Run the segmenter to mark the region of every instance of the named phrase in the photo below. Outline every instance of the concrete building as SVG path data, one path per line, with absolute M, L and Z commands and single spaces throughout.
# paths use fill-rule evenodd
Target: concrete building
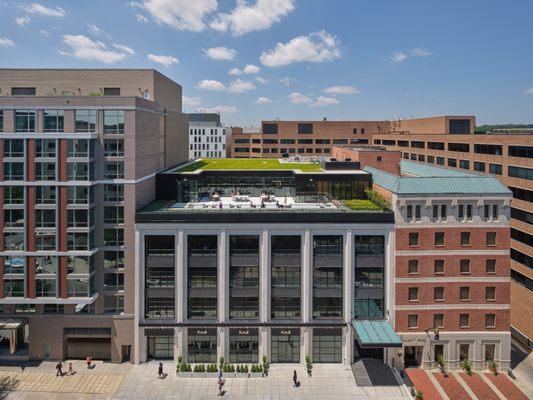
M 475 118 L 471 116 L 443 116 L 437 117 L 395 121 L 390 123 L 390 129 L 381 133 L 373 133 L 372 144 L 383 146 L 390 150 L 401 151 L 403 159 L 428 165 L 443 166 L 461 171 L 490 175 L 498 179 L 512 191 L 513 195 L 510 212 L 511 278 L 511 321 L 513 337 L 531 349 L 533 345 L 533 320 L 527 316 L 533 307 L 533 146 L 533 129 L 499 129 L 492 132 L 484 132 L 480 133 L 475 131 Z
M 509 302 L 509 218 L 511 193 L 494 178 L 457 174 L 443 170 L 420 177 L 407 177 L 416 170 L 416 165 L 400 163 L 400 154 L 376 147 L 333 149 L 333 155 L 350 154 L 350 161 L 311 163 L 280 162 L 279 169 L 264 168 L 265 160 L 254 163 L 233 160 L 228 169 L 214 170 L 198 162 L 158 174 L 157 202 L 136 213 L 137 273 L 136 363 L 149 359 L 182 357 L 189 363 L 214 363 L 222 356 L 231 363 L 257 363 L 264 355 L 272 362 L 303 363 L 307 354 L 315 363 L 352 363 L 361 358 L 373 358 L 398 365 L 432 367 L 441 353 L 450 369 L 458 369 L 462 360 L 468 358 L 475 369 L 485 368 L 490 358 L 506 369 L 510 359 Z M 390 202 L 392 212 L 364 202 L 374 188 Z
M 231 128 L 223 126 L 220 121 L 220 115 L 215 113 L 193 113 L 188 114 L 189 120 L 189 144 L 188 159 L 191 160 L 199 158 L 227 158 L 227 150 L 226 148 L 228 140 L 231 140 Z
M 187 117 L 181 111 L 181 86 L 154 70 L 1 69 L 0 74 L 0 202 L 2 221 L 0 235 L 0 333 L 10 341 L 2 342 L 0 358 L 43 359 L 84 358 L 90 353 L 95 359 L 128 360 L 133 343 L 134 309 L 134 273 L 135 255 L 133 226 L 136 210 L 155 198 L 155 173 L 187 159 Z

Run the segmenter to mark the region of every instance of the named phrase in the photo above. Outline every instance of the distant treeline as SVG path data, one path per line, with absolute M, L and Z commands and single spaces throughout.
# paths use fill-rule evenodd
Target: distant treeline
M 499 124 L 495 125 L 484 125 L 476 126 L 475 131 L 478 132 L 484 132 L 491 131 L 495 129 L 503 129 L 524 128 L 533 128 L 533 124 Z

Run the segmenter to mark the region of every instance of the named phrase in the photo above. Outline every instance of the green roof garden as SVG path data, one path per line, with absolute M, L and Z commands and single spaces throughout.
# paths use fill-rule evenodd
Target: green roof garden
M 180 173 L 185 172 L 193 172 L 199 170 L 299 170 L 303 172 L 323 172 L 322 164 L 318 163 L 290 162 L 281 162 L 277 159 L 245 159 L 223 158 L 218 159 L 210 158 L 203 159 L 200 159 L 189 164 L 182 166 L 168 172 L 176 172 Z

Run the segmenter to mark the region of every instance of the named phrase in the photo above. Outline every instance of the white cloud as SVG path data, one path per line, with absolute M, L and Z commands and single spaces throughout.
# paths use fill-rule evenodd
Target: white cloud
M 402 63 L 406 60 L 408 56 L 404 52 L 398 51 L 400 52 L 395 52 L 390 58 L 391 61 L 395 63 Z
M 259 104 L 267 104 L 272 102 L 272 100 L 266 97 L 260 97 L 254 101 L 254 103 Z
M 0 46 L 5 47 L 12 47 L 15 45 L 13 41 L 11 39 L 4 37 L 0 37 Z
M 148 19 L 143 15 L 136 13 L 135 16 L 138 22 L 145 23 L 149 22 L 148 21 Z
M 255 80 L 260 83 L 264 85 L 267 84 L 268 80 L 262 77 L 256 77 Z
M 432 55 L 432 53 L 431 52 L 421 48 L 416 48 L 411 51 L 411 54 L 416 57 L 427 57 Z
M 86 25 L 87 25 L 89 32 L 95 35 L 101 35 L 103 32 L 103 30 L 94 24 L 87 23 Z
M 226 90 L 226 87 L 220 82 L 215 80 L 211 80 L 205 79 L 198 83 L 197 87 L 200 89 L 215 91 L 222 91 Z
M 279 82 L 287 86 L 289 86 L 293 84 L 294 83 L 296 83 L 296 79 L 288 77 L 286 77 L 278 79 Z
M 533 95 L 533 87 L 531 87 L 527 89 L 525 93 L 528 95 Z
M 50 33 L 46 30 L 41 30 L 38 32 L 44 36 L 50 36 Z
M 27 25 L 30 21 L 30 17 L 26 16 L 27 17 L 19 17 L 15 19 L 16 24 L 20 26 L 22 26 Z
M 168 68 L 175 64 L 179 63 L 178 59 L 172 56 L 148 54 L 147 58 L 156 63 L 158 63 Z
M 178 30 L 186 30 L 198 32 L 205 29 L 204 19 L 209 13 L 214 12 L 217 8 L 217 0 L 142 0 L 142 2 L 137 2 L 133 1 L 128 4 L 133 8 L 144 10 L 150 14 L 158 24 L 164 24 Z
M 332 86 L 323 90 L 323 92 L 331 95 L 348 94 L 357 94 L 362 92 L 357 88 L 353 86 Z
M 244 67 L 243 72 L 246 74 L 256 74 L 260 72 L 260 68 L 259 67 L 254 65 L 249 64 Z
M 242 73 L 243 72 L 239 69 L 237 68 L 233 68 L 229 70 L 228 74 L 231 75 L 241 75 Z
M 203 112 L 210 113 L 233 113 L 237 112 L 237 111 L 236 107 L 232 106 L 218 105 L 217 106 L 208 108 L 202 109 Z
M 294 10 L 294 0 L 258 0 L 252 5 L 248 4 L 245 0 L 238 0 L 235 9 L 229 13 L 220 13 L 210 25 L 212 29 L 219 31 L 231 31 L 234 36 L 240 36 L 250 32 L 264 30 L 270 28 L 272 24 L 278 22 L 284 17 Z
M 25 4 L 21 6 L 22 9 L 29 13 L 33 14 L 37 14 L 45 16 L 56 17 L 62 17 L 66 16 L 66 11 L 60 7 L 52 8 L 48 8 L 38 3 L 33 3 L 29 4 Z
M 338 104 L 340 103 L 336 98 L 320 96 L 316 98 L 316 100 L 309 106 L 312 107 L 322 107 L 330 105 Z
M 196 107 L 200 106 L 202 102 L 200 97 L 191 97 L 183 96 L 182 98 L 182 102 L 184 106 L 187 106 Z
M 294 92 L 288 96 L 290 101 L 294 104 L 304 104 L 311 103 L 313 100 L 311 98 L 304 95 L 300 93 Z
M 204 49 L 204 54 L 208 57 L 214 60 L 216 60 L 229 61 L 234 59 L 237 52 L 233 49 L 225 47 L 214 47 L 212 48 Z
M 271 67 L 278 67 L 288 65 L 297 62 L 323 62 L 332 60 L 340 57 L 340 41 L 334 36 L 323 31 L 318 31 L 305 36 L 298 36 L 286 43 L 278 43 L 275 48 L 268 51 L 263 52 L 260 57 L 261 64 Z
M 238 80 L 232 81 L 228 87 L 228 92 L 233 93 L 241 93 L 255 89 L 255 87 L 252 83 L 248 81 L 244 81 L 240 79 L 236 79 Z
M 70 51 L 59 51 L 59 54 L 66 55 L 85 60 L 92 61 L 99 61 L 107 64 L 111 64 L 122 60 L 128 56 L 133 54 L 133 50 L 127 46 L 116 44 L 112 44 L 118 51 L 111 50 L 102 42 L 98 41 L 94 41 L 83 35 L 63 35 L 62 42 L 70 48 Z

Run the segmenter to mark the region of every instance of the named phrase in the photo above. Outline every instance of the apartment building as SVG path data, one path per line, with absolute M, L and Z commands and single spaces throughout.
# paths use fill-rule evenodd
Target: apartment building
M 331 169 L 311 163 L 286 163 L 278 169 L 264 169 L 262 159 L 255 164 L 234 159 L 227 169 L 213 169 L 215 162 L 198 162 L 158 174 L 158 201 L 137 212 L 136 222 L 137 264 L 136 344 L 135 363 L 151 359 L 176 359 L 181 356 L 189 363 L 215 363 L 222 355 L 230 364 L 258 363 L 264 355 L 272 363 L 304 363 L 308 354 L 314 363 L 343 363 L 347 366 L 360 357 L 376 357 L 384 361 L 400 342 L 387 319 L 393 311 L 394 297 L 386 280 L 393 272 L 393 215 L 390 211 L 352 210 L 345 204 L 345 200 L 365 198 L 364 189 L 372 187 L 371 175 L 360 170 L 358 163 L 343 163 L 342 168 Z M 392 342 L 355 336 L 354 322 L 365 328 L 363 322 L 389 334 Z
M 438 117 L 394 121 L 390 123 L 390 129 L 381 133 L 374 133 L 372 143 L 384 146 L 388 149 L 402 152 L 403 159 L 428 165 L 441 166 L 471 173 L 490 175 L 497 178 L 513 192 L 510 214 L 511 272 L 511 321 L 513 336 L 527 347 L 533 348 L 533 322 L 528 315 L 533 306 L 533 136 L 533 130 L 523 129 L 500 129 L 493 132 L 475 133 L 475 118 L 471 116 L 442 116 Z
M 327 157 L 331 155 L 331 150 L 334 145 L 346 145 L 367 144 L 371 143 L 371 131 L 380 131 L 387 124 L 371 121 L 329 121 L 325 119 L 318 121 L 262 121 L 260 131 L 256 133 L 234 132 L 231 142 L 231 151 L 232 157 L 241 158 L 279 158 L 292 156 L 309 157 Z
M 0 69 L 0 203 L 2 220 L 0 235 L 0 330 L 9 340 L 1 342 L 0 358 L 45 359 L 84 358 L 90 354 L 96 359 L 119 361 L 128 359 L 133 345 L 135 260 L 134 224 L 136 210 L 154 199 L 156 173 L 187 158 L 187 117 L 181 111 L 181 86 L 154 70 L 26 69 Z
M 231 140 L 231 128 L 223 126 L 220 121 L 220 114 L 212 113 L 188 113 L 189 123 L 189 155 L 188 159 L 191 160 L 198 158 L 224 158 L 228 157 L 226 148 L 228 140 Z

